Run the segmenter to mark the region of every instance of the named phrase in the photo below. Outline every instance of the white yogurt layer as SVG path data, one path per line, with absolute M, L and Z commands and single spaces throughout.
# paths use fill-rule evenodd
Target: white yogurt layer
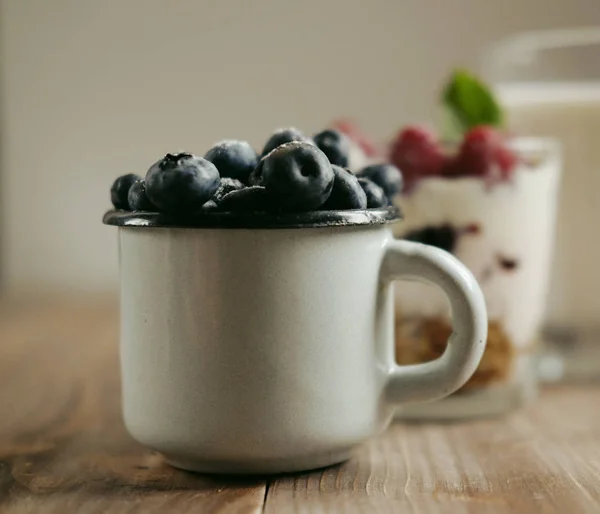
M 453 253 L 471 270 L 480 283 L 486 299 L 489 320 L 498 320 L 515 346 L 523 347 L 533 343 L 542 320 L 546 301 L 548 277 L 552 251 L 558 181 L 560 173 L 560 159 L 557 149 L 550 140 L 522 139 L 515 142 L 515 148 L 525 155 L 531 150 L 544 152 L 544 158 L 535 165 L 519 164 L 511 181 L 490 186 L 482 179 L 471 177 L 452 179 L 437 177 L 425 179 L 409 194 L 399 197 L 397 203 L 404 213 L 404 220 L 395 227 L 395 236 L 401 237 L 413 230 L 449 224 L 459 231 L 475 224 L 481 229 L 478 234 L 466 232 L 459 236 Z M 442 295 L 431 289 L 415 284 L 403 283 L 396 288 L 396 308 L 404 316 L 433 316 L 446 315 L 449 309 Z M 516 266 L 510 270 L 500 264 L 502 259 L 514 262 Z

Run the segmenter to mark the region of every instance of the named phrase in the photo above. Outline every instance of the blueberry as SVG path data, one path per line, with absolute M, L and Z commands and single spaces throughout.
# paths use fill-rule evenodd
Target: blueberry
M 458 237 L 458 231 L 449 224 L 444 224 L 437 226 L 430 226 L 407 233 L 404 238 L 408 240 L 417 242 L 443 249 L 448 252 L 452 253 L 455 247 Z
M 332 165 L 337 165 L 343 167 L 348 167 L 350 148 L 350 141 L 346 135 L 336 130 L 325 130 L 313 136 L 313 140 L 317 147 L 323 151 L 330 161 Z
M 111 196 L 111 202 L 116 209 L 129 210 L 128 196 L 129 190 L 134 183 L 142 178 L 140 176 L 133 174 L 127 174 L 117 178 L 114 182 L 110 190 Z
M 224 140 L 211 148 L 206 154 L 204 158 L 214 164 L 218 170 L 221 177 L 227 177 L 239 180 L 244 183 L 248 182 L 249 175 L 258 163 L 259 157 L 255 150 L 246 141 L 228 140 Z
M 358 181 L 357 177 L 350 171 L 339 166 L 333 165 L 332 167 L 334 174 L 334 186 L 328 199 L 322 207 L 323 210 L 365 209 L 367 206 L 367 199 L 366 195 Z
M 138 180 L 129 188 L 128 199 L 129 208 L 133 211 L 157 211 L 156 207 L 150 200 L 147 195 L 144 179 Z
M 279 146 L 267 156 L 262 164 L 262 182 L 264 186 L 278 204 L 282 210 L 295 211 L 305 211 L 317 209 L 329 198 L 334 182 L 334 174 L 330 163 L 325 154 L 315 146 L 309 143 L 296 141 Z
M 390 200 L 402 190 L 403 182 L 402 174 L 398 168 L 391 164 L 376 164 L 364 168 L 357 174 L 360 177 L 369 179 L 383 189 L 384 192 Z
M 227 194 L 232 191 L 243 189 L 245 186 L 241 181 L 228 177 L 221 178 L 221 180 L 219 187 L 214 195 L 212 199 L 215 203 L 219 203 L 223 197 Z
M 262 185 L 262 181 L 263 179 L 262 174 L 263 170 L 264 158 L 262 158 L 259 162 L 255 168 L 251 173 L 249 179 L 249 184 L 254 186 L 258 186 Z
M 264 187 L 258 186 L 252 186 L 243 189 L 232 191 L 225 195 L 217 207 L 218 211 L 239 212 L 260 212 L 271 211 L 276 209 L 271 196 Z
M 203 158 L 187 153 L 168 154 L 162 159 L 151 166 L 146 175 L 146 189 L 148 197 L 161 211 L 177 213 L 199 211 L 204 203 L 214 195 L 220 185 L 220 179 L 218 171 L 214 164 Z
M 212 199 L 208 201 L 202 206 L 202 211 L 210 211 L 217 208 L 217 203 L 213 200 Z
M 366 178 L 358 178 L 358 181 L 366 195 L 367 203 L 367 208 L 378 208 L 386 206 L 390 203 L 382 188 L 370 180 Z
M 265 156 L 280 145 L 295 141 L 307 141 L 308 139 L 302 132 L 295 128 L 289 128 L 285 129 L 279 129 L 271 136 L 264 146 L 261 156 Z

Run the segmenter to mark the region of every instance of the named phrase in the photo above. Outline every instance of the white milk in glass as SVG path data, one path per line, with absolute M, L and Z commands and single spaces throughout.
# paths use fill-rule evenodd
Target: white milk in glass
M 497 86 L 498 95 L 506 110 L 510 129 L 521 135 L 550 136 L 559 140 L 563 146 L 564 166 L 559 192 L 559 207 L 555 251 L 551 276 L 550 292 L 547 301 L 547 326 L 572 330 L 595 331 L 600 325 L 600 83 L 549 83 L 514 83 Z

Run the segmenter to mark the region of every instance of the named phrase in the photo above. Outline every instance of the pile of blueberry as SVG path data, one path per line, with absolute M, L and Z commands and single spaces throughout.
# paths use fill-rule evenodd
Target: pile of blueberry
M 127 174 L 116 179 L 111 188 L 111 198 L 114 208 L 129 211 L 158 212 L 179 215 L 211 211 L 226 212 L 292 212 L 381 208 L 390 204 L 391 199 L 400 192 L 403 183 L 401 171 L 390 163 L 367 166 L 356 174 L 347 169 L 351 143 L 345 134 L 335 130 L 324 130 L 310 139 L 295 128 L 277 130 L 266 143 L 260 156 L 246 141 L 226 140 L 215 145 L 202 158 L 189 153 L 168 154 L 150 167 L 144 178 L 133 174 Z

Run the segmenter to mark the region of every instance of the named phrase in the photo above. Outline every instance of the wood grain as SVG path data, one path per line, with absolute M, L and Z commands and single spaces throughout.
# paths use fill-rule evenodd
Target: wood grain
M 590 388 L 586 390 L 557 389 L 546 393 L 537 404 L 525 412 L 517 413 L 503 419 L 441 425 L 431 424 L 395 424 L 381 437 L 359 449 L 352 460 L 342 466 L 278 480 L 270 484 L 266 508 L 266 514 L 285 512 L 304 513 L 312 512 L 442 513 L 600 513 L 600 440 L 600 389 Z
M 114 304 L 59 303 L 52 306 L 42 304 L 0 304 L 0 513 L 57 512 L 215 512 L 256 513 L 262 510 L 266 488 L 262 480 L 221 480 L 178 471 L 164 464 L 160 456 L 136 444 L 125 432 L 120 416 L 118 365 L 116 344 L 118 319 Z
M 0 514 L 134 512 L 269 513 L 500 513 L 600 513 L 600 388 L 558 388 L 545 392 L 538 403 L 526 411 L 500 419 L 451 424 L 395 424 L 384 435 L 357 449 L 352 460 L 342 465 L 314 472 L 267 480 L 214 478 L 182 472 L 165 465 L 161 456 L 138 445 L 125 432 L 120 415 L 117 345 L 118 316 L 113 302 L 51 300 L 32 302 L 0 301 Z

